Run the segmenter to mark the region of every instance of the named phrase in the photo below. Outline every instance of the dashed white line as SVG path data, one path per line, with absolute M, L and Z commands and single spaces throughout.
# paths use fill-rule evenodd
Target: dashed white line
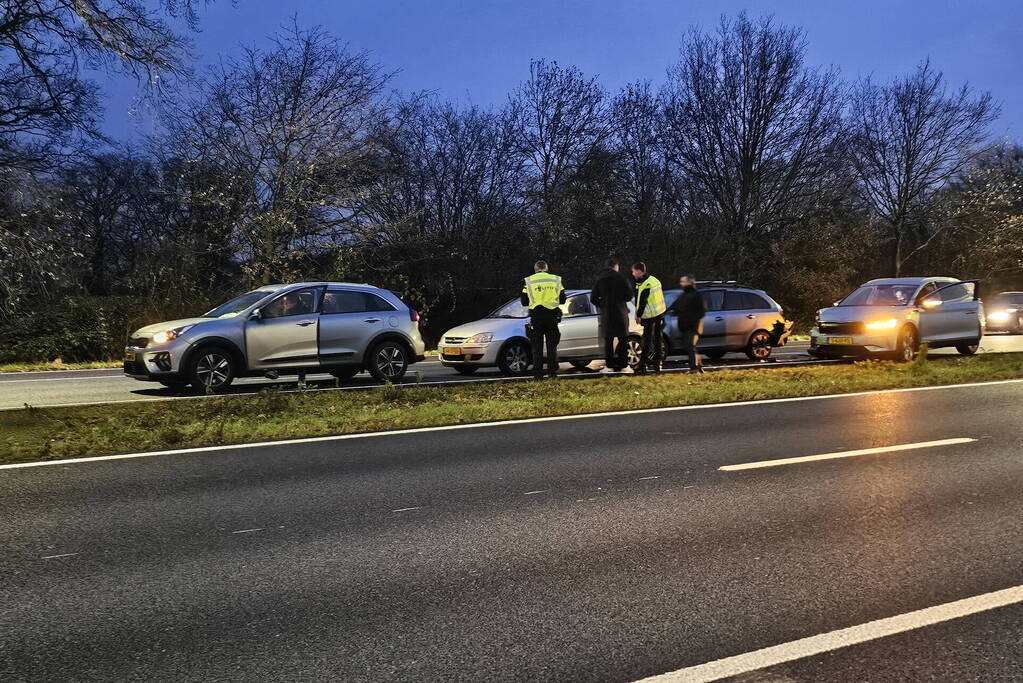
M 419 510 L 423 508 L 421 506 L 417 506 L 415 507 L 411 507 L 403 508 L 392 510 L 394 513 L 410 511 Z
M 639 478 L 639 481 L 659 479 L 659 475 L 657 476 L 648 476 Z
M 543 493 L 547 491 L 548 490 L 535 490 L 533 491 L 526 492 L 522 495 L 533 495 Z
M 948 439 L 913 443 L 822 454 L 778 459 L 724 466 L 717 468 L 722 471 L 734 471 L 773 467 L 778 466 L 824 460 L 846 458 L 867 455 L 882 454 L 969 443 L 977 441 L 973 438 L 952 438 Z
M 239 534 L 255 532 L 263 530 L 263 528 L 252 528 L 248 529 L 238 530 L 230 532 L 233 534 Z
M 55 555 L 43 556 L 39 559 L 51 559 L 62 558 L 67 557 L 76 556 L 80 553 L 68 553 L 64 554 L 59 554 Z
M 1005 606 L 1023 602 L 1023 585 L 1001 590 L 914 611 L 773 646 L 643 679 L 640 683 L 703 683 L 740 675 L 835 650 Z

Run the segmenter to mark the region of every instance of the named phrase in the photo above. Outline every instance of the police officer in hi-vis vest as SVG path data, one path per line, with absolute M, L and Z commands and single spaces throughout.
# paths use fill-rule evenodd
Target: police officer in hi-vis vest
M 635 370 L 640 375 L 648 370 L 658 373 L 663 354 L 663 331 L 666 306 L 661 283 L 656 277 L 648 274 L 645 263 L 639 262 L 632 265 L 632 273 L 636 283 L 636 318 L 643 328 L 641 347 L 642 353 L 639 365 Z
M 542 260 L 535 262 L 533 275 L 525 278 L 520 302 L 529 308 L 530 322 L 528 333 L 532 348 L 533 372 L 534 378 L 538 380 L 543 378 L 544 355 L 543 350 L 546 342 L 548 370 L 549 377 L 555 377 L 559 366 L 557 348 L 560 338 L 559 324 L 562 314 L 560 307 L 566 300 L 565 291 L 560 277 L 548 273 L 548 264 Z

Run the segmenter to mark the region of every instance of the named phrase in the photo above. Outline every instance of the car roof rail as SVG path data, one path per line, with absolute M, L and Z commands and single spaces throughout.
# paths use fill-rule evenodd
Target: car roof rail
M 709 286 L 725 288 L 738 288 L 755 290 L 757 288 L 747 285 L 739 283 L 733 280 L 702 280 L 696 282 L 697 287 L 704 286 Z

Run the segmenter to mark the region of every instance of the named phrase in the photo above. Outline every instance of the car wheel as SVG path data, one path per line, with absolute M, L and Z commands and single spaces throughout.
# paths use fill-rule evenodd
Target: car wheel
M 576 369 L 581 370 L 587 369 L 592 361 L 588 360 L 572 360 L 568 361 L 571 366 Z
M 505 346 L 501 351 L 498 357 L 498 366 L 502 374 L 509 376 L 523 376 L 529 373 L 531 365 L 531 349 L 529 345 L 522 341 L 512 341 Z
M 728 353 L 724 350 L 717 349 L 719 350 L 712 350 L 701 352 L 705 355 L 711 360 L 715 361 L 719 361 Z
M 628 338 L 627 345 L 627 362 L 628 366 L 634 369 L 640 364 L 642 349 L 641 338 L 633 336 Z
M 957 344 L 955 347 L 959 354 L 966 356 L 970 356 L 976 354 L 979 348 L 979 341 L 974 341 L 974 342 L 963 344 Z
M 400 380 L 406 373 L 409 363 L 409 352 L 405 345 L 398 341 L 388 340 L 376 345 L 371 352 L 369 358 L 368 369 L 372 377 L 378 381 L 387 382 L 394 382 Z
M 363 368 L 355 366 L 357 367 L 347 367 L 330 370 L 331 375 L 340 380 L 350 380 L 362 371 Z
M 663 337 L 662 345 L 662 349 L 661 362 L 664 363 L 672 354 L 672 350 L 669 336 L 666 333 Z
M 895 355 L 895 360 L 899 362 L 909 362 L 915 360 L 919 347 L 919 341 L 916 328 L 911 325 L 907 325 L 902 328 L 899 334 Z
M 473 375 L 479 370 L 479 366 L 463 365 L 459 366 L 454 366 L 455 371 L 459 374 L 468 376 Z
M 766 360 L 770 357 L 772 352 L 771 339 L 771 335 L 766 331 L 760 330 L 753 333 L 744 351 L 748 358 L 755 361 Z
M 199 390 L 217 393 L 227 390 L 236 375 L 236 364 L 230 351 L 221 347 L 211 346 L 201 348 L 190 358 L 188 366 L 188 375 L 193 386 Z

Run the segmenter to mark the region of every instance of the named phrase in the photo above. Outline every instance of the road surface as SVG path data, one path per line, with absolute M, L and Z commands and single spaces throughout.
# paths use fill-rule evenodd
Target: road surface
M 193 392 L 177 393 L 156 383 L 142 382 L 125 377 L 120 369 L 0 374 L 0 410 L 22 408 L 27 404 L 34 406 L 52 406 L 84 403 L 123 402 L 146 400 L 162 400 L 184 396 L 195 397 Z M 444 366 L 434 357 L 413 365 L 405 381 L 414 383 L 416 373 L 420 374 L 421 381 L 429 383 L 497 382 L 501 377 L 496 369 L 483 370 L 472 377 L 465 377 Z M 255 378 L 239 379 L 232 387 L 232 393 L 251 393 L 268 386 L 296 387 L 296 377 L 285 377 L 278 381 Z M 982 347 L 985 352 L 1023 351 L 1023 336 L 987 336 Z M 806 353 L 807 343 L 794 343 L 775 351 L 777 362 L 811 362 Z M 719 363 L 708 362 L 706 367 L 759 367 L 740 354 L 730 354 Z M 308 380 L 311 388 L 334 388 L 339 384 L 330 375 L 309 375 Z M 342 386 L 359 389 L 379 384 L 363 373 Z M 562 364 L 562 372 L 567 375 L 594 374 L 573 369 L 567 364 Z M 953 348 L 932 352 L 936 355 L 955 355 Z M 684 367 L 675 358 L 667 367 L 680 369 Z
M 529 420 L 513 425 L 459 428 L 18 469 L 0 469 L 0 601 L 0 681 L 316 681 L 630 681 L 711 663 L 744 681 L 1017 681 L 1023 678 L 1023 382 L 778 401 L 731 407 L 681 408 L 611 416 Z M 829 458 L 747 469 L 719 469 L 818 454 Z M 839 628 L 860 636 L 859 645 L 841 648 Z

